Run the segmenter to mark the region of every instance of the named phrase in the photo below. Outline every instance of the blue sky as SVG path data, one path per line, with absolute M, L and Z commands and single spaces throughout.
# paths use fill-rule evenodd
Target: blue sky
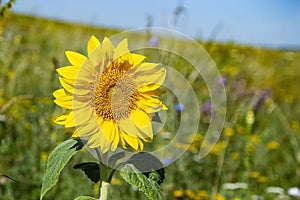
M 194 38 L 197 37 L 204 40 L 211 39 L 215 39 L 219 41 L 233 41 L 236 43 L 248 44 L 273 47 L 292 46 L 300 47 L 300 0 L 253 0 L 251 1 L 241 0 L 155 0 L 146 1 L 130 0 L 125 1 L 119 0 L 56 0 L 47 1 L 41 0 L 17 0 L 13 8 L 14 12 L 21 12 L 51 18 L 108 27 L 117 27 L 127 29 L 144 27 L 147 22 L 147 16 L 151 15 L 153 18 L 153 26 L 173 28 Z M 184 7 L 183 11 L 179 16 L 176 26 L 172 23 L 172 19 L 175 8 L 181 3 Z

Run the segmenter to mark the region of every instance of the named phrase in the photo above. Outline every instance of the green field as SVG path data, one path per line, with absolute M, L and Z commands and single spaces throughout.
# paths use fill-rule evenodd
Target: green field
M 213 41 L 207 42 L 199 41 L 215 62 L 224 78 L 227 97 L 227 115 L 225 125 L 220 139 L 208 156 L 201 160 L 198 159 L 198 152 L 210 119 L 210 113 L 204 110 L 203 106 L 210 98 L 205 85 L 201 79 L 195 79 L 191 86 L 199 92 L 197 94 L 202 113 L 198 134 L 193 143 L 180 159 L 166 167 L 166 179 L 161 186 L 165 199 L 262 199 L 298 199 L 287 192 L 290 187 L 300 187 L 300 51 L 267 49 L 248 46 L 240 46 L 233 43 L 219 44 Z M 39 199 L 41 185 L 45 170 L 47 157 L 56 145 L 69 138 L 73 130 L 54 124 L 53 119 L 64 111 L 53 103 L 52 93 L 60 87 L 57 73 L 54 69 L 69 64 L 64 54 L 64 50 L 72 50 L 86 55 L 86 44 L 91 35 L 95 35 L 101 40 L 106 36 L 111 36 L 121 31 L 76 24 L 70 24 L 26 16 L 9 14 L 0 20 L 0 173 L 13 177 L 17 182 L 12 181 L 0 175 L 0 199 L 9 200 L 31 200 Z M 88 152 L 82 151 L 74 157 L 62 172 L 59 182 L 50 192 L 46 194 L 44 199 L 72 199 L 81 195 L 98 196 L 98 186 L 89 181 L 82 172 L 72 169 L 73 164 L 94 159 Z M 133 189 L 116 173 L 109 191 L 110 199 L 146 199 L 145 195 Z M 185 67 L 186 62 L 164 54 L 158 59 L 149 52 L 148 58 L 153 57 L 159 61 L 166 59 L 178 71 L 187 76 L 191 73 L 190 67 Z M 168 103 L 170 119 L 162 133 L 172 132 L 172 127 L 176 125 L 177 115 L 172 106 L 172 100 L 166 93 L 164 97 Z M 229 189 L 223 184 L 237 182 L 247 183 L 247 188 Z M 153 145 L 164 145 L 169 140 L 162 134 L 155 137 Z M 269 193 L 267 187 L 279 187 L 283 189 L 282 194 Z

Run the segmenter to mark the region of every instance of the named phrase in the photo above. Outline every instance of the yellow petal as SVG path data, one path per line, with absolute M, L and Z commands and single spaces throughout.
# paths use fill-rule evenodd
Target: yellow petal
M 74 117 L 74 113 L 71 111 L 68 115 L 65 122 L 65 127 L 68 128 L 76 126 L 75 125 Z
M 89 107 L 85 108 L 76 110 L 73 110 L 73 119 L 75 123 L 76 126 L 87 123 L 92 117 L 96 117 L 94 113 L 94 112 L 93 108 Z
M 138 65 L 144 60 L 146 59 L 146 57 L 142 55 L 131 53 L 132 60 L 133 62 L 133 66 L 131 67 L 136 67 Z
M 111 142 L 114 140 L 115 134 L 116 126 L 113 122 L 109 120 L 106 120 L 102 122 L 101 127 L 102 132 L 104 133 L 107 139 Z
M 124 119 L 119 121 L 119 126 L 121 130 L 120 141 L 123 147 L 126 148 L 126 144 L 128 144 L 136 150 L 140 149 L 139 148 L 139 147 L 143 148 L 143 145 L 140 145 L 140 138 L 145 141 L 151 141 L 152 137 L 152 131 L 147 130 L 147 134 L 144 133 L 145 129 L 142 131 L 138 129 L 135 125 L 132 120 L 128 119 Z
M 95 69 L 90 60 L 88 59 L 81 65 L 80 69 L 77 74 L 76 78 L 77 82 L 78 80 L 82 81 L 86 81 L 88 82 L 92 80 L 96 73 Z
M 72 101 L 72 96 L 66 93 L 67 92 L 63 89 L 60 89 L 56 90 L 53 94 L 53 95 L 56 99 L 61 98 L 59 99 L 70 100 Z
M 85 95 L 89 94 L 90 90 L 90 83 L 86 82 L 83 82 L 79 80 L 77 81 L 68 79 L 63 77 L 59 77 L 60 84 L 61 84 L 66 91 L 72 94 L 79 95 Z
M 73 94 L 72 99 L 73 106 L 72 109 L 79 109 L 91 107 L 92 103 L 92 99 L 91 99 L 90 95 L 77 95 Z
M 121 129 L 123 131 L 128 135 L 135 137 L 137 137 L 137 130 L 136 126 L 135 126 L 133 121 L 131 119 L 127 118 L 128 119 L 122 119 L 118 121 L 118 125 Z
M 88 142 L 87 144 L 89 148 L 95 148 L 100 147 L 100 140 L 98 134 L 99 133 L 95 133 L 90 137 L 88 138 Z
M 138 103 L 138 107 L 142 109 L 147 113 L 151 113 L 160 111 L 164 106 L 160 100 L 155 98 L 150 97 L 152 96 L 143 95 L 141 92 L 141 97 Z
M 114 54 L 114 50 L 115 51 L 114 47 L 111 42 L 107 37 L 105 37 L 102 43 L 102 51 L 104 55 L 104 58 L 106 58 L 106 60 L 112 61 L 114 57 L 113 58 Z
M 103 52 L 101 48 L 101 46 L 99 46 L 95 48 L 94 49 L 89 56 L 89 60 L 90 64 L 93 68 L 95 72 L 95 73 L 92 74 L 99 73 L 97 74 L 102 74 L 102 73 L 104 70 L 104 64 L 106 60 L 106 58 L 103 54 L 102 52 Z
M 144 127 L 151 126 L 151 121 L 149 115 L 147 114 L 143 111 L 139 109 L 136 109 L 130 113 L 130 117 L 131 119 L 136 125 L 140 127 Z
M 130 53 L 128 47 L 128 42 L 126 38 L 125 39 L 121 41 L 118 45 L 115 50 L 114 56 L 114 60 L 117 59 L 123 55 L 126 54 Z
M 161 84 L 152 83 L 152 84 L 143 85 L 138 88 L 138 91 L 141 92 L 146 92 L 156 90 L 160 87 Z
M 119 128 L 118 129 L 119 135 L 119 139 L 120 143 L 124 149 L 127 149 L 127 144 L 125 140 L 122 136 L 122 135 L 127 134 Z
M 72 84 L 67 84 L 70 82 L 66 83 L 68 82 L 66 80 L 68 79 L 62 79 L 64 78 L 60 77 L 59 78 L 60 83 L 65 90 L 70 93 L 73 93 L 74 88 L 73 84 L 74 85 L 74 83 Z
M 99 142 L 100 144 L 101 151 L 104 153 L 108 151 L 110 149 L 111 143 L 106 139 L 104 135 L 101 136 L 103 137 L 101 137 Z
M 111 143 L 107 140 L 103 140 L 103 138 L 100 142 L 100 146 L 102 153 L 106 153 L 110 148 Z
M 112 121 L 106 120 L 108 121 L 102 121 L 101 126 L 102 132 L 103 132 L 110 143 L 110 147 L 112 151 L 115 151 L 118 145 L 119 141 L 119 130 L 116 124 Z
M 162 109 L 164 110 L 168 110 L 168 107 L 166 105 L 162 104 Z
M 80 138 L 80 137 L 77 130 L 75 130 L 72 135 L 71 138 L 76 139 L 76 138 Z
M 138 139 L 139 146 L 138 150 L 143 150 L 144 144 L 142 141 L 143 140 Z
M 147 114 L 143 111 L 139 109 L 135 109 L 137 110 L 131 112 L 130 117 L 131 119 L 134 123 L 138 131 L 138 138 L 139 138 L 145 141 L 151 141 L 153 138 L 153 134 L 151 121 L 149 115 L 150 114 Z
M 92 117 L 91 117 L 87 124 L 81 124 L 81 125 L 77 127 L 78 135 L 79 133 L 80 137 L 85 137 L 90 135 L 96 132 L 99 132 L 99 126 L 97 121 L 96 118 Z
M 133 68 L 135 74 L 136 73 L 146 73 L 146 74 L 150 71 L 154 70 L 156 71 L 162 68 L 162 66 L 161 65 L 156 63 L 152 63 L 144 62 L 145 63 L 141 63 L 139 66 L 134 69 Z M 142 62 L 143 57 L 145 58 L 146 57 L 137 54 L 131 54 L 131 55 L 135 61 L 136 62 Z
M 119 144 L 120 136 L 119 135 L 120 133 L 118 128 L 116 126 L 116 130 L 115 137 L 112 143 L 111 150 L 114 151 L 115 151 Z
M 107 140 L 103 134 L 101 130 L 97 131 L 99 132 L 92 133 L 94 134 L 88 139 L 88 146 L 91 148 L 95 148 L 100 147 L 102 153 L 104 153 L 108 151 L 109 149 L 109 144 Z
M 122 134 L 122 136 L 126 143 L 132 147 L 133 149 L 138 150 L 139 148 L 139 142 L 137 138 L 126 134 Z
M 71 79 L 75 79 L 77 77 L 78 69 L 80 69 L 73 66 L 64 66 L 66 67 L 61 67 L 55 70 L 60 74 L 60 75 L 66 78 Z
M 70 101 L 66 101 L 61 99 L 57 99 L 53 101 L 55 102 L 55 103 L 63 108 L 70 109 L 87 109 L 89 107 L 90 103 L 90 101 L 86 102 L 81 102 L 72 100 Z
M 91 101 L 89 97 L 79 96 L 73 96 L 66 94 L 65 90 L 63 89 L 58 89 L 60 90 L 56 90 L 53 94 L 56 99 L 54 101 L 56 104 L 64 108 L 71 109 L 75 109 L 84 108 L 90 105 L 90 101 Z
M 152 126 L 149 126 L 145 127 L 142 128 L 141 126 L 141 128 L 137 127 L 139 133 L 139 137 L 138 139 L 148 142 L 151 142 L 153 139 L 153 133 Z
M 67 101 L 59 99 L 55 99 L 54 102 L 58 105 L 63 108 L 70 109 L 74 108 L 73 107 L 73 102 L 71 101 Z
M 72 65 L 76 67 L 80 67 L 83 64 L 86 59 L 87 58 L 83 55 L 79 53 L 71 51 L 66 51 L 65 53 L 67 58 Z
M 90 55 L 93 50 L 97 47 L 101 45 L 98 39 L 93 35 L 92 35 L 89 40 L 88 43 L 88 49 L 87 47 L 88 51 L 88 55 Z
M 154 86 L 154 88 L 154 89 L 158 89 L 155 87 L 156 85 L 160 85 L 164 82 L 166 75 L 166 69 L 164 68 L 162 68 L 158 70 L 150 70 L 149 72 L 145 72 L 141 73 L 142 72 L 136 72 L 134 76 L 134 80 L 138 87 L 142 90 L 142 87 L 148 86 L 146 87 L 150 88 Z M 145 90 L 144 88 L 144 91 L 147 91 L 147 89 Z
M 158 97 L 165 93 L 166 93 L 167 89 L 166 91 L 166 88 L 157 88 L 159 89 L 151 90 L 153 89 L 146 91 L 144 91 L 143 94 L 148 95 L 152 97 Z
M 78 101 L 80 103 L 78 104 L 85 103 L 86 105 L 90 104 L 91 106 L 91 100 L 92 102 L 91 96 L 90 94 L 86 95 L 82 95 L 74 94 L 72 95 L 73 99 L 74 109 L 79 106 L 76 105 Z
M 56 118 L 55 118 L 54 122 L 57 124 L 59 124 L 64 125 L 66 121 L 66 119 L 68 115 L 69 114 L 65 114 L 61 115 Z

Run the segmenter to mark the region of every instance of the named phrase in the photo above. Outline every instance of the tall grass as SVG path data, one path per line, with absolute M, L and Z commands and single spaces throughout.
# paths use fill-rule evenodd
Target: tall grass
M 300 52 L 294 51 L 267 49 L 236 45 L 231 43 L 223 44 L 199 41 L 217 64 L 223 76 L 227 94 L 227 117 L 222 136 L 210 154 L 202 160 L 198 160 L 198 152 L 209 122 L 210 114 L 203 106 L 209 99 L 207 88 L 201 79 L 196 79 L 192 84 L 198 91 L 199 104 L 202 109 L 202 115 L 198 134 L 194 142 L 180 159 L 166 168 L 166 179 L 162 186 L 166 199 L 218 199 L 227 198 L 251 199 L 253 195 L 263 196 L 267 199 L 273 199 L 279 196 L 265 192 L 268 186 L 282 187 L 286 192 L 288 188 L 300 185 L 300 95 Z M 58 143 L 70 137 L 72 131 L 53 124 L 52 119 L 63 111 L 54 105 L 52 92 L 59 87 L 56 68 L 68 64 L 63 51 L 70 50 L 85 53 L 87 40 L 94 33 L 100 40 L 105 36 L 110 36 L 120 31 L 75 24 L 69 24 L 26 16 L 13 14 L 6 17 L 5 23 L 1 21 L 0 52 L 0 172 L 16 179 L 17 183 L 0 176 L 0 199 L 38 199 L 47 156 Z M 88 153 L 84 152 L 74 158 L 63 172 L 58 185 L 44 199 L 71 199 L 80 195 L 96 196 L 98 187 L 93 188 L 93 184 L 86 181 L 84 174 L 72 169 L 72 164 L 81 161 L 94 159 Z M 112 199 L 146 199 L 144 195 L 131 188 L 121 180 L 117 173 L 109 192 Z M 187 76 L 192 72 L 186 62 L 175 57 L 165 55 L 156 59 L 168 59 L 172 66 Z M 249 185 L 247 189 L 230 190 L 222 186 L 228 182 L 243 182 Z M 157 145 L 167 143 L 170 138 L 165 137 L 171 124 L 167 124 L 161 135 L 156 137 Z M 158 56 L 148 52 L 150 57 Z M 171 106 L 170 112 L 175 112 Z

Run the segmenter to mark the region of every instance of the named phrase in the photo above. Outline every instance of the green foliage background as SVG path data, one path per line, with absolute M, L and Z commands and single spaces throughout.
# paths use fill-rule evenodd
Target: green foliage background
M 266 187 L 271 186 L 281 187 L 285 190 L 300 185 L 300 55 L 300 51 L 262 49 L 248 46 L 239 46 L 232 43 L 221 44 L 199 41 L 214 60 L 225 79 L 228 101 L 228 112 L 224 131 L 219 142 L 208 156 L 202 160 L 197 159 L 198 151 L 208 124 L 209 115 L 205 112 L 201 119 L 198 136 L 185 154 L 177 161 L 166 168 L 166 179 L 162 186 L 164 196 L 168 199 L 209 199 L 213 197 L 231 199 L 235 197 L 241 199 L 250 199 L 254 195 L 263 196 L 267 199 L 274 199 L 276 195 L 266 193 Z M 71 130 L 66 130 L 60 126 L 53 124 L 53 118 L 63 111 L 53 103 L 53 91 L 60 87 L 55 69 L 68 64 L 64 54 L 64 50 L 72 50 L 86 54 L 86 44 L 92 33 L 102 40 L 104 36 L 108 37 L 121 31 L 87 26 L 79 24 L 70 24 L 25 16 L 10 14 L 1 19 L 0 26 L 0 172 L 16 178 L 17 184 L 0 176 L 0 199 L 39 199 L 41 185 L 48 155 L 57 145 L 70 137 Z M 71 168 L 75 163 L 93 159 L 89 153 L 82 151 L 74 157 L 63 171 L 58 184 L 46 195 L 44 199 L 72 199 L 81 195 L 98 196 L 98 186 L 93 184 L 80 172 Z M 117 173 L 109 192 L 111 199 L 146 199 L 145 195 L 131 188 Z M 201 79 L 196 79 L 192 86 L 198 91 L 199 105 L 203 105 L 209 98 L 207 88 Z M 191 67 L 184 61 L 167 55 L 162 59 L 168 59 L 178 71 L 188 76 L 191 72 Z M 227 182 L 246 182 L 249 189 L 234 191 L 226 190 L 221 186 Z M 164 132 L 155 139 L 155 145 L 162 145 L 168 141 L 164 134 L 175 124 L 168 124 Z M 253 102 L 258 101 L 266 90 L 272 91 L 272 95 L 262 100 L 255 108 Z M 251 116 L 251 112 L 255 118 L 253 124 L 246 121 Z M 176 112 L 170 107 L 170 112 L 176 121 Z M 172 99 L 165 98 L 173 104 Z

